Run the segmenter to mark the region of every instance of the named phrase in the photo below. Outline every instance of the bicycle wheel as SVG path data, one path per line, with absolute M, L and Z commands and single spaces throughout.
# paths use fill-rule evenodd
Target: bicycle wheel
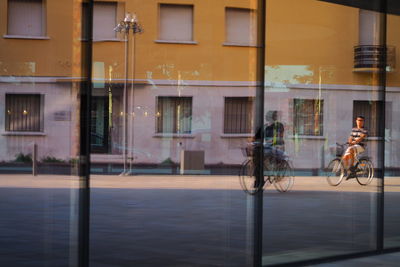
M 275 166 L 271 158 L 267 157 L 264 161 L 264 167 L 263 171 L 264 177 L 264 183 L 263 187 L 267 187 L 267 186 L 271 185 L 272 177 L 274 176 L 275 170 Z
M 277 168 L 273 182 L 273 184 L 277 191 L 282 192 L 286 192 L 291 189 L 294 183 L 294 178 L 293 171 L 290 165 L 286 160 L 282 160 L 277 166 Z
M 356 173 L 356 179 L 359 184 L 364 186 L 370 184 L 373 178 L 374 174 L 373 166 L 370 160 L 363 159 L 359 161 L 359 162 Z
M 333 159 L 329 164 L 326 170 L 327 174 L 327 181 L 331 186 L 335 186 L 339 185 L 342 181 L 344 177 L 344 168 L 342 163 L 340 159 Z
M 247 160 L 247 161 L 243 163 L 240 170 L 239 177 L 240 184 L 243 190 L 244 191 L 248 194 L 253 195 L 257 193 L 260 189 L 262 187 L 262 183 L 256 181 L 254 164 L 253 164 L 252 160 Z

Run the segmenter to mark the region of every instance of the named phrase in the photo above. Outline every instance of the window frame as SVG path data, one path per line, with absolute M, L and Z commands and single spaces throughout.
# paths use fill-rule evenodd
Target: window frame
M 189 44 L 197 44 L 197 41 L 195 41 L 195 8 L 194 4 L 190 4 L 170 3 L 159 3 L 158 6 L 158 15 L 157 17 L 158 21 L 157 26 L 158 24 L 157 36 L 155 42 L 156 43 L 164 43 Z M 165 39 L 161 38 L 161 12 L 162 6 L 171 6 L 169 7 L 176 6 L 183 6 L 190 7 L 192 12 L 192 17 L 191 26 L 192 24 L 191 31 L 191 40 L 181 40 Z
M 156 112 L 155 129 L 155 133 L 158 135 L 191 135 L 193 132 L 193 96 L 169 96 L 165 95 L 167 96 L 157 96 L 156 99 Z M 190 117 L 189 132 L 182 132 L 178 131 L 178 123 L 177 123 L 180 118 L 177 117 L 174 108 L 174 116 L 172 122 L 173 123 L 171 132 L 166 131 L 165 132 L 163 128 L 162 119 L 160 122 L 160 118 L 162 118 L 163 110 L 161 104 L 161 99 L 181 99 L 184 101 L 185 99 L 189 100 L 190 108 Z
M 4 131 L 7 133 L 43 133 L 44 129 L 44 95 L 39 93 L 5 93 L 4 117 Z M 31 127 L 27 129 L 17 129 L 15 130 L 10 128 L 10 119 L 8 115 L 9 105 L 8 106 L 9 100 L 6 99 L 9 97 L 14 97 L 18 96 L 22 97 L 33 96 L 38 97 L 39 101 L 38 105 L 39 113 L 39 123 L 38 127 Z
M 255 9 L 249 8 L 236 7 L 226 6 L 224 10 L 224 22 L 225 26 L 224 28 L 225 34 L 224 38 L 225 38 L 223 45 L 226 46 L 232 46 L 253 47 L 259 47 L 257 37 L 257 13 Z M 250 30 L 248 34 L 251 36 L 251 28 L 253 26 L 255 27 L 254 32 L 254 41 L 253 39 L 252 41 L 250 36 L 248 42 L 233 42 L 228 40 L 228 20 L 227 22 L 228 16 L 228 10 L 237 10 L 248 11 L 249 13 L 250 27 L 249 31 Z
M 224 99 L 224 103 L 223 126 L 223 134 L 232 134 L 234 135 L 239 134 L 237 135 L 244 134 L 251 134 L 253 129 L 254 121 L 252 120 L 254 111 L 253 112 L 254 106 L 254 97 L 244 96 L 225 96 Z M 248 105 L 244 111 L 242 109 L 240 110 L 246 113 L 242 114 L 232 114 L 229 116 L 235 117 L 235 115 L 239 117 L 239 123 L 239 128 L 231 129 L 233 130 L 229 131 L 227 117 L 228 116 L 227 111 L 227 105 L 227 101 L 230 100 L 242 100 L 247 102 L 245 103 L 239 103 L 242 108 L 243 105 Z M 245 120 L 244 124 L 244 129 L 245 130 L 241 131 L 242 121 L 243 120 L 241 120 L 244 115 L 249 120 Z M 238 121 L 238 120 L 233 119 L 230 121 Z M 247 113 L 250 108 L 250 111 L 247 115 Z
M 296 136 L 319 137 L 323 137 L 324 135 L 324 99 L 299 98 L 295 98 L 292 100 L 293 106 L 292 112 L 293 116 L 293 135 Z M 312 117 L 316 115 L 315 113 L 314 106 L 316 105 L 316 101 L 320 101 L 321 105 L 321 107 L 320 111 L 318 115 L 318 132 L 315 131 L 316 128 L 310 130 L 304 129 L 300 133 L 298 124 L 299 122 L 299 117 L 296 102 L 299 101 L 312 101 L 313 106 L 312 110 L 312 114 L 306 114 L 305 118 L 313 118 L 310 125 L 315 124 L 315 118 Z
M 7 19 L 6 30 L 7 34 L 3 35 L 4 38 L 17 39 L 50 39 L 47 35 L 47 0 L 37 0 L 35 1 L 41 2 L 41 25 L 41 34 L 39 35 L 34 35 L 20 34 L 10 33 L 10 2 L 13 1 L 19 1 L 17 0 L 7 0 Z

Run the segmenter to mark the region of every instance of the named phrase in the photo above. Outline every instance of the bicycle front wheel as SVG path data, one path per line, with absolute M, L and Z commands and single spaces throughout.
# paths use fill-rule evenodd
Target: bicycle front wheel
M 286 192 L 291 189 L 294 183 L 294 178 L 293 171 L 289 163 L 285 160 L 278 164 L 273 182 L 273 184 L 277 191 L 282 192 Z
M 243 190 L 244 191 L 248 194 L 253 195 L 257 193 L 262 187 L 262 183 L 258 181 L 256 181 L 255 170 L 254 164 L 253 164 L 252 160 L 249 160 L 242 164 L 239 175 L 239 178 L 240 184 Z
M 370 160 L 362 159 L 359 163 L 356 172 L 356 179 L 359 184 L 364 186 L 370 184 L 373 178 L 374 174 L 373 166 Z
M 333 159 L 329 164 L 326 170 L 327 174 L 327 180 L 328 184 L 332 186 L 336 186 L 340 184 L 342 181 L 344 177 L 344 168 L 342 163 L 340 159 Z

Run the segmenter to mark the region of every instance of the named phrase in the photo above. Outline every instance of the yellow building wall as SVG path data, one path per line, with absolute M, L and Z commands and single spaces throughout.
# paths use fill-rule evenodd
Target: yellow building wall
M 73 36 L 72 32 L 74 23 L 72 15 L 73 5 L 74 1 L 66 0 L 58 0 L 56 1 L 46 1 L 46 29 L 47 35 L 50 39 L 46 40 L 36 39 L 16 39 L 0 38 L 0 49 L 1 47 L 0 62 L 1 66 L 0 71 L 0 75 L 5 76 L 11 75 L 16 76 L 63 76 L 70 77 L 72 65 L 72 48 Z M 0 28 L 2 36 L 7 34 L 7 0 L 1 0 L 0 5 Z
M 135 70 L 135 78 L 140 79 L 234 81 L 256 81 L 256 47 L 244 47 L 224 46 L 225 38 L 225 7 L 257 8 L 257 0 L 144 0 L 132 0 L 125 3 L 120 1 L 125 7 L 126 12 L 136 13 L 144 32 L 136 35 Z M 267 80 L 272 82 L 340 84 L 373 84 L 378 75 L 369 73 L 353 73 L 354 46 L 358 44 L 358 9 L 314 0 L 268 0 L 266 7 L 266 70 Z M 47 35 L 49 40 L 12 39 L 0 38 L 1 53 L 0 58 L 0 75 L 31 76 L 76 76 L 77 72 L 72 73 L 72 64 L 78 60 L 76 54 L 80 51 L 77 47 L 77 21 L 73 19 L 73 3 L 68 0 L 46 1 L 47 25 Z M 198 44 L 167 44 L 154 42 L 158 39 L 159 3 L 180 4 L 194 4 L 194 40 Z M 93 43 L 93 61 L 104 64 L 104 72 L 96 73 L 97 77 L 108 80 L 110 72 L 113 79 L 124 79 L 124 41 L 105 41 Z M 388 45 L 395 45 L 400 43 L 399 27 L 400 23 L 400 16 L 388 16 Z M 7 0 L 0 0 L 0 29 L 3 35 L 7 33 Z M 397 71 L 388 75 L 388 86 L 397 86 L 400 82 L 400 78 Z M 71 59 L 74 52 L 75 60 Z
M 135 62 L 136 78 L 140 79 L 187 80 L 251 81 L 255 80 L 255 63 L 256 47 L 241 47 L 223 46 L 225 39 L 225 6 L 234 7 L 255 8 L 256 0 L 246 1 L 218 1 L 208 0 L 196 1 L 182 0 L 178 1 L 137 0 L 126 3 L 126 12 L 136 13 L 140 23 L 144 29 L 144 34 L 136 34 L 136 58 Z M 158 38 L 159 8 L 159 3 L 178 4 L 194 4 L 194 40 L 198 44 L 191 44 L 155 43 Z M 114 70 L 114 78 L 123 78 L 124 50 L 124 43 L 106 42 L 94 44 L 94 61 L 104 62 L 105 67 L 112 65 Z M 132 61 L 128 67 L 132 68 Z

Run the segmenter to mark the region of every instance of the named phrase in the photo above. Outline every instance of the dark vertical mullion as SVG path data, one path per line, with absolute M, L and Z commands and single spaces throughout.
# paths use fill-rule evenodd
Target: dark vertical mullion
M 264 131 L 262 131 L 264 123 L 264 112 L 265 64 L 266 66 L 265 57 L 265 46 L 266 34 L 265 30 L 266 16 L 266 0 L 258 0 L 257 5 L 257 46 L 258 46 L 256 54 L 256 79 L 258 82 L 258 86 L 256 87 L 255 114 L 254 133 L 258 130 L 262 133 L 255 141 L 261 144 L 263 143 L 264 135 Z M 253 247 L 253 266 L 256 267 L 262 266 L 263 229 L 263 190 L 259 190 L 253 197 L 253 240 L 254 238 Z M 255 172 L 256 180 L 260 182 L 264 179 L 264 175 L 263 171 L 264 165 L 264 155 L 263 146 L 258 146 L 254 152 L 253 162 L 255 166 Z
M 384 250 L 384 188 L 385 166 L 385 144 L 384 131 L 381 130 L 379 143 L 378 148 L 378 158 L 381 159 L 377 161 L 381 163 L 381 168 L 380 177 L 378 177 L 378 188 L 377 193 L 378 193 L 376 210 L 377 214 L 377 237 L 376 244 L 378 252 Z M 382 16 L 380 22 L 380 43 L 385 49 L 382 66 L 378 73 L 379 77 L 379 85 L 382 90 L 379 90 L 380 95 L 380 99 L 382 102 L 379 112 L 379 128 L 384 130 L 386 125 L 385 118 L 386 87 L 386 78 L 387 48 L 387 44 L 386 40 L 387 36 L 387 0 L 380 0 L 380 9 Z
M 83 79 L 81 83 L 80 92 L 80 143 L 79 176 L 78 228 L 78 262 L 77 267 L 89 267 L 89 241 L 90 219 L 90 172 L 91 132 L 91 110 L 92 82 L 93 42 L 93 4 L 94 0 L 86 0 L 88 7 L 82 15 L 81 20 L 83 23 L 83 18 L 87 18 L 87 24 L 83 26 L 88 34 L 88 39 L 81 42 L 81 60 L 82 71 L 81 75 Z

